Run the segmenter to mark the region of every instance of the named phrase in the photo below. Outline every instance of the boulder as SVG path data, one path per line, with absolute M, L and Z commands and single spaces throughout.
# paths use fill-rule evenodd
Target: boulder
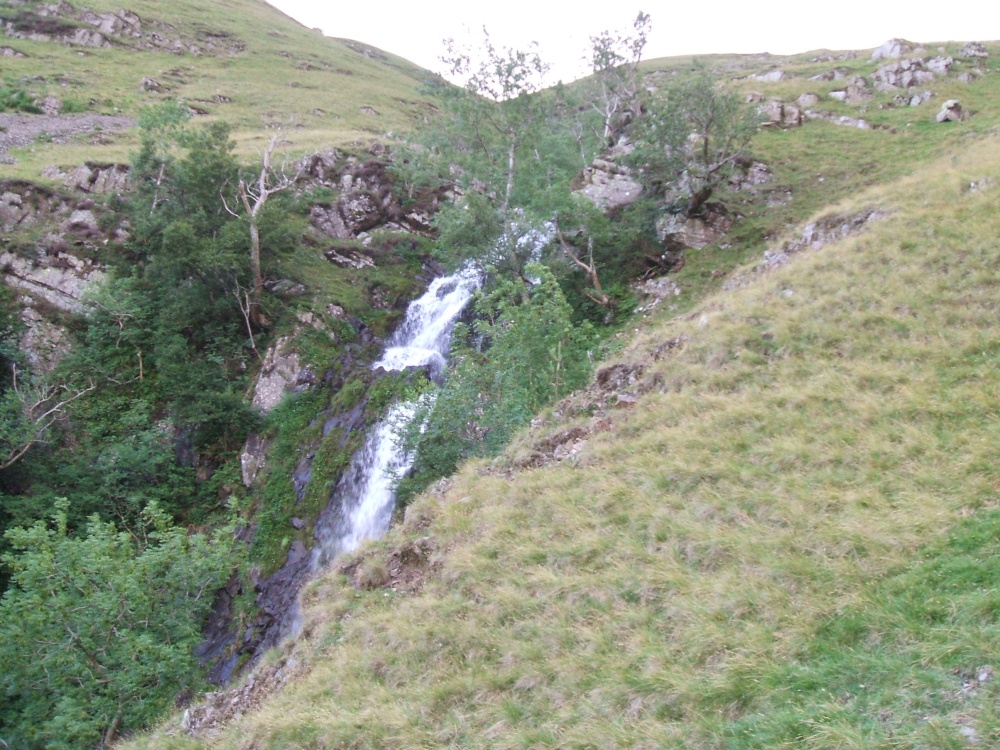
M 772 173 L 766 164 L 747 159 L 737 162 L 728 183 L 729 189 L 735 192 L 744 191 L 754 191 L 757 186 L 767 183 L 772 179 Z
M 108 48 L 112 46 L 111 41 L 98 31 L 92 31 L 81 27 L 67 40 L 69 43 L 84 46 L 100 48 Z
M 642 192 L 642 186 L 632 178 L 630 169 L 615 162 L 611 154 L 604 154 L 602 158 L 595 159 L 582 173 L 580 179 L 582 186 L 577 191 L 588 198 L 600 209 L 606 211 L 628 205 L 638 199 Z
M 808 80 L 819 82 L 823 82 L 843 79 L 846 77 L 845 73 L 837 69 L 832 69 L 813 76 Z
M 656 227 L 659 240 L 667 250 L 701 249 L 709 245 L 717 243 L 732 226 L 732 220 L 719 209 L 707 208 L 701 217 L 687 217 L 682 214 L 665 214 L 657 223 Z
M 870 60 L 897 59 L 913 52 L 914 44 L 908 41 L 897 38 L 889 40 L 873 51 Z
M 763 104 L 760 109 L 764 120 L 763 125 L 782 128 L 799 127 L 803 121 L 802 111 L 798 106 L 784 103 L 780 100 L 774 99 Z
M 947 122 L 960 122 L 968 119 L 971 115 L 968 109 L 964 108 L 958 100 L 950 99 L 945 102 L 936 117 L 936 121 L 940 123 Z
M 937 56 L 927 60 L 926 65 L 925 63 L 927 69 L 936 74 L 941 75 L 947 75 L 951 69 L 954 63 L 954 59 L 949 56 Z
M 797 104 L 804 109 L 810 108 L 819 103 L 819 97 L 814 93 L 804 93 L 798 97 Z
M 63 104 L 59 98 L 49 95 L 42 100 L 40 104 L 43 114 L 50 116 L 56 116 L 61 112 Z
M 846 92 L 845 101 L 847 104 L 856 105 L 864 104 L 872 99 L 872 95 L 870 94 L 862 87 L 852 84 L 847 87 Z
M 8 46 L 2 46 L 0 49 L 0 57 L 25 58 L 26 55 Z
M 989 58 L 989 53 L 986 47 L 980 42 L 967 42 L 958 53 L 959 57 L 968 58 Z
M 846 90 L 837 90 L 829 92 L 828 96 L 832 99 L 842 102 L 846 102 L 848 94 Z
M 933 91 L 927 90 L 920 93 L 915 94 L 904 102 L 909 106 L 914 107 L 919 106 L 929 101 L 934 95 Z

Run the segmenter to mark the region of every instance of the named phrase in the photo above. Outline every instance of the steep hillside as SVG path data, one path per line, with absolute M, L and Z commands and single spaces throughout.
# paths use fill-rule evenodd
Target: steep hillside
M 1000 180 L 999 95 L 992 71 L 959 81 L 960 69 L 927 81 L 931 102 L 896 102 L 906 92 L 875 89 L 873 72 L 884 64 L 864 57 L 814 63 L 812 57 L 781 61 L 785 80 L 737 82 L 782 107 L 754 147 L 771 176 L 729 197 L 742 219 L 726 237 L 694 253 L 674 276 L 679 294 L 647 310 L 617 356 L 601 365 L 591 386 L 541 415 L 502 457 L 469 465 L 411 504 L 398 527 L 306 588 L 301 637 L 276 650 L 249 681 L 192 706 L 153 735 L 124 744 L 133 748 L 520 747 L 865 748 L 996 746 L 1000 742 L 997 532 L 1000 526 L 995 452 L 1000 383 L 996 305 Z M 968 121 L 938 123 L 935 114 L 953 97 L 974 113 Z M 868 78 L 848 103 L 829 96 L 849 73 Z M 767 74 L 774 61 L 757 59 L 738 75 Z
M 290 150 L 300 153 L 411 128 L 435 109 L 423 89 L 431 74 L 401 59 L 358 42 L 331 39 L 305 28 L 260 0 L 201 3 L 188 0 L 168 3 L 140 0 L 126 4 L 111 0 L 82 3 L 5 3 L 0 6 L 2 77 L 8 90 L 21 90 L 49 114 L 84 122 L 72 136 L 40 124 L 34 129 L 16 127 L 11 115 L 4 115 L 1 159 L 15 161 L 3 170 L 8 174 L 36 180 L 46 165 L 124 161 L 136 142 L 131 134 L 85 120 L 97 114 L 136 117 L 143 107 L 173 96 L 186 101 L 202 120 L 224 119 L 235 127 L 243 152 L 250 153 L 261 144 L 264 124 L 282 124 L 290 134 Z

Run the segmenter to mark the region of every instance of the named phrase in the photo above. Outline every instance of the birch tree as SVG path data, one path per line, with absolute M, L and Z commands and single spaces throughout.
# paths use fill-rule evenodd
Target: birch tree
M 250 247 L 251 288 L 242 301 L 238 292 L 236 298 L 249 325 L 261 327 L 264 323 L 261 310 L 263 295 L 263 279 L 261 260 L 260 216 L 263 208 L 271 197 L 292 187 L 304 171 L 301 163 L 293 174 L 288 173 L 286 159 L 279 167 L 274 164 L 275 153 L 278 147 L 283 144 L 282 131 L 278 128 L 270 132 L 268 142 L 261 155 L 261 166 L 252 179 L 240 177 L 236 188 L 245 213 L 241 216 L 227 204 L 226 208 L 233 215 L 244 219 L 249 227 Z
M 603 128 L 602 138 L 607 146 L 613 145 L 624 130 L 625 126 L 640 114 L 640 100 L 639 93 L 640 79 L 639 66 L 651 26 L 651 16 L 640 11 L 634 21 L 631 33 L 604 31 L 590 38 L 591 45 L 589 60 L 592 69 L 595 92 L 592 101 L 592 106 L 602 118 Z

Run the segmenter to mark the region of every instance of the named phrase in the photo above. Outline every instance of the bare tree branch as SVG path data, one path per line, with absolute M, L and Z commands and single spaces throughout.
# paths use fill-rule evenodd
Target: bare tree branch
M 24 430 L 4 453 L 0 453 L 0 471 L 8 469 L 22 459 L 33 446 L 44 442 L 49 429 L 64 412 L 67 406 L 97 387 L 92 381 L 88 387 L 73 392 L 67 385 L 58 386 L 44 385 L 33 391 L 19 383 L 17 368 L 15 364 L 12 368 L 13 374 L 12 392 L 21 405 L 21 414 L 24 420 Z M 60 395 L 66 396 L 57 400 Z

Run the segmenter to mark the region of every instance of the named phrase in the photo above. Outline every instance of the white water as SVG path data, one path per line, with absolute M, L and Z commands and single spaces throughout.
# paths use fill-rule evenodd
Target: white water
M 411 402 L 393 405 L 384 419 L 369 432 L 364 446 L 352 458 L 351 463 L 335 489 L 333 508 L 340 509 L 319 519 L 315 534 L 317 544 L 312 553 L 311 567 L 314 572 L 341 553 L 355 550 L 364 540 L 381 537 L 388 528 L 395 505 L 395 486 L 411 466 L 413 457 L 399 447 L 400 438 L 415 414 L 417 404 Z M 411 303 L 402 324 L 391 337 L 381 359 L 373 367 L 392 371 L 428 366 L 435 379 L 443 369 L 454 323 L 479 285 L 478 276 L 471 270 L 463 270 L 451 276 L 434 280 L 423 296 Z

